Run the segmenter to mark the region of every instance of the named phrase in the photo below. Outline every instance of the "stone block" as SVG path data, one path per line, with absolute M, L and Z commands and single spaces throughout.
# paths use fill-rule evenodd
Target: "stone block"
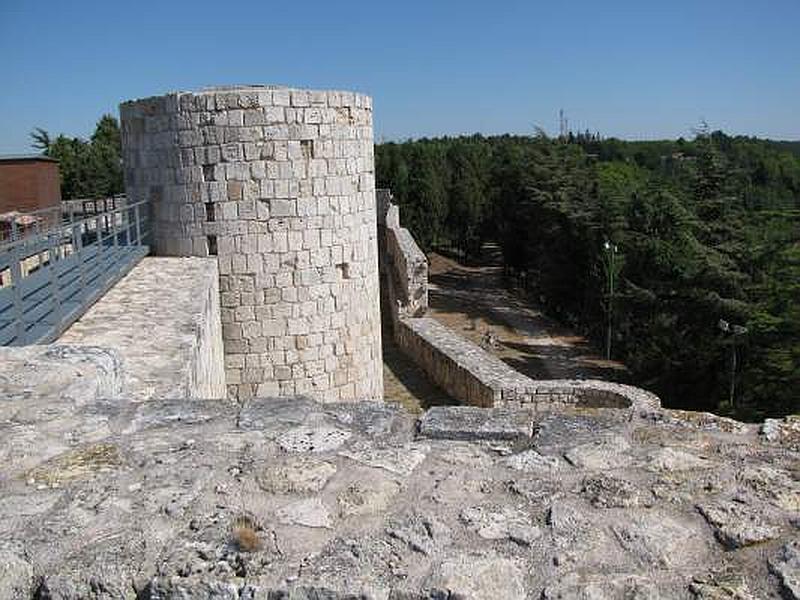
M 457 406 L 439 406 L 427 410 L 420 419 L 418 426 L 420 436 L 435 439 L 470 440 L 515 440 L 530 439 L 534 431 L 534 414 L 523 410 L 515 409 L 482 409 L 477 407 Z

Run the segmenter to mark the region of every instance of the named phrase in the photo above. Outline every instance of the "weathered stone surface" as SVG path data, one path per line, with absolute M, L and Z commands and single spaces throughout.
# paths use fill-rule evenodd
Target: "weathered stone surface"
M 125 398 L 138 400 L 174 398 L 226 398 L 217 264 L 213 259 L 197 258 L 146 257 L 95 304 L 59 338 L 59 344 L 99 346 L 111 350 L 121 360 Z
M 368 443 L 362 443 L 340 453 L 341 455 L 363 464 L 376 468 L 380 468 L 397 475 L 410 476 L 419 464 L 423 462 L 429 449 L 428 445 L 416 444 L 408 444 L 397 447 L 375 447 Z
M 15 600 L 34 597 L 37 586 L 37 580 L 32 565 L 17 552 L 13 552 L 10 548 L 0 548 L 0 600 Z
M 323 405 L 301 398 L 252 401 L 243 405 L 213 401 L 138 402 L 91 400 L 78 404 L 56 398 L 31 398 L 24 410 L 5 411 L 0 433 L 0 589 L 21 598 L 259 598 L 437 600 L 444 598 L 748 598 L 788 597 L 796 579 L 796 512 L 789 498 L 771 492 L 796 490 L 798 454 L 786 446 L 761 442 L 757 431 L 726 431 L 661 419 L 596 412 L 530 417 L 534 435 L 510 440 L 418 438 L 415 418 L 395 408 L 368 403 Z M 681 457 L 683 452 L 697 458 L 653 469 L 653 457 Z M 761 546 L 739 548 L 740 544 L 775 537 Z M 729 583 L 719 572 L 736 572 L 739 583 Z
M 268 465 L 256 476 L 256 480 L 261 488 L 268 492 L 281 494 L 296 493 L 301 494 L 319 492 L 336 472 L 336 467 L 328 462 L 304 456 L 291 458 L 281 465 Z
M 769 563 L 770 569 L 780 580 L 782 586 L 782 590 L 787 597 L 793 600 L 800 600 L 800 542 L 795 540 L 782 548 L 778 556 Z
M 626 439 L 620 436 L 612 436 L 591 443 L 578 446 L 567 451 L 564 456 L 573 466 L 593 470 L 613 469 L 627 466 L 632 460 L 628 452 L 630 446 Z
M 612 574 L 608 575 L 596 574 L 583 575 L 576 573 L 571 573 L 561 580 L 547 587 L 542 596 L 543 600 L 593 600 L 597 599 L 610 600 L 659 600 L 663 598 L 680 598 L 679 586 L 660 585 L 650 577 L 632 574 Z
M 149 587 L 147 592 L 152 600 L 175 600 L 187 598 L 196 598 L 206 600 L 239 600 L 239 586 L 235 584 L 216 581 L 194 581 L 188 582 L 180 578 L 157 578 Z
M 601 439 L 607 438 L 623 431 L 616 414 L 610 415 L 595 416 L 573 415 L 557 415 L 546 416 L 536 422 L 536 429 L 533 445 L 541 453 L 547 455 L 562 454 L 571 449 L 584 444 L 592 444 Z
M 567 467 L 558 456 L 545 456 L 533 449 L 529 449 L 522 452 L 510 456 L 502 460 L 502 463 L 514 469 L 528 473 L 537 474 L 555 474 Z
M 707 556 L 709 550 L 706 537 L 696 530 L 695 524 L 680 517 L 674 517 L 664 511 L 652 510 L 650 511 L 633 512 L 624 521 L 611 525 L 611 530 L 619 545 L 632 556 L 636 556 L 641 563 L 650 565 L 654 569 L 665 570 L 689 566 Z
M 464 509 L 460 515 L 461 519 L 470 529 L 475 531 L 482 538 L 488 540 L 509 539 L 522 545 L 528 546 L 542 535 L 540 528 L 534 524 L 531 516 L 522 511 L 508 507 L 485 507 L 477 506 Z
M 725 546 L 731 549 L 735 549 L 770 540 L 779 537 L 781 529 L 765 519 L 761 511 L 754 507 L 745 505 L 738 501 L 725 501 L 698 505 L 698 509 L 713 528 L 718 540 Z
M 419 424 L 419 432 L 421 436 L 436 439 L 467 440 L 512 440 L 530 438 L 533 433 L 534 415 L 523 410 L 507 409 L 482 409 L 475 407 L 453 406 L 438 406 L 430 409 L 421 418 Z
M 711 575 L 697 577 L 690 585 L 690 590 L 696 599 L 701 600 L 759 600 L 754 596 L 747 583 L 741 574 L 730 573 L 710 574 Z
M 292 429 L 280 435 L 277 440 L 280 447 L 287 452 L 324 452 L 338 448 L 351 436 L 350 432 L 337 428 L 322 426 L 315 427 L 305 425 Z
M 786 510 L 800 513 L 800 483 L 786 470 L 775 468 L 769 465 L 754 466 L 746 466 L 739 474 L 740 481 L 761 498 L 773 505 Z
M 123 367 L 121 357 L 112 350 L 91 345 L 79 346 L 57 344 L 45 346 L 0 347 L 0 397 L 5 400 L 0 406 L 0 420 L 10 419 L 10 412 L 23 408 L 33 397 L 58 397 L 63 401 L 69 401 L 77 405 L 87 404 L 102 398 L 115 398 L 121 396 L 123 385 Z
M 386 532 L 389 536 L 407 544 L 409 549 L 427 556 L 432 555 L 438 549 L 444 548 L 451 542 L 451 530 L 435 517 L 413 513 L 413 514 L 395 519 L 387 527 Z
M 781 419 L 766 419 L 761 429 L 762 434 L 767 441 L 783 445 L 796 451 L 800 451 L 800 415 L 791 415 Z
M 282 508 L 277 511 L 277 516 L 280 521 L 287 524 L 296 525 L 314 528 L 330 528 L 332 524 L 330 513 L 326 506 L 317 498 L 312 498 L 294 502 Z
M 400 490 L 400 484 L 392 480 L 381 479 L 367 483 L 354 482 L 343 491 L 337 498 L 340 514 L 345 517 L 356 515 L 367 515 L 379 513 L 389 506 L 393 498 Z
M 682 450 L 671 448 L 661 448 L 656 451 L 649 454 L 647 458 L 648 465 L 648 469 L 656 472 L 661 471 L 671 472 L 687 470 L 710 468 L 714 465 L 708 461 Z
M 472 600 L 495 600 L 499 598 L 510 600 L 524 600 L 527 596 L 523 578 L 523 574 L 516 561 L 495 555 L 477 556 L 463 555 L 453 558 L 445 559 L 436 569 L 429 582 L 430 587 L 442 597 L 455 598 L 468 598 Z
M 640 494 L 634 485 L 627 480 L 602 474 L 584 479 L 582 486 L 582 492 L 594 507 L 605 508 L 621 508 L 637 506 L 641 503 Z

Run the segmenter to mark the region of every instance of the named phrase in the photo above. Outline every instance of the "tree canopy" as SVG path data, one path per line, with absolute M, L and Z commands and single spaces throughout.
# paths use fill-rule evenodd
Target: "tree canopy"
M 426 249 L 445 247 L 469 258 L 487 240 L 497 241 L 509 272 L 525 272 L 528 287 L 552 314 L 600 342 L 607 331 L 608 302 L 613 302 L 614 355 L 628 365 L 636 382 L 657 392 L 669 406 L 715 411 L 746 419 L 800 412 L 800 158 L 794 145 L 723 133 L 701 126 L 693 139 L 629 142 L 585 133 L 552 140 L 545 135 L 443 138 L 381 144 L 376 147 L 377 184 L 391 189 L 403 209 L 404 223 Z M 619 291 L 609 300 L 603 268 L 604 242 L 612 243 L 620 252 Z M 737 325 L 737 336 L 719 328 L 720 320 Z M 733 404 L 729 399 L 732 372 L 736 391 Z M 738 364 L 733 372 L 730 358 L 735 351 Z

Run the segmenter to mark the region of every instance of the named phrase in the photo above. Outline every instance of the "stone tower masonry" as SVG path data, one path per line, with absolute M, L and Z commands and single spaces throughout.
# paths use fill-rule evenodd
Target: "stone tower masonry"
M 226 374 L 229 396 L 243 399 L 254 396 L 306 394 L 323 401 L 382 399 L 382 370 L 371 98 L 356 93 L 249 86 L 211 89 L 194 93 L 175 93 L 123 103 L 120 108 L 126 188 L 130 201 L 151 200 L 153 221 L 152 242 L 154 254 L 170 256 L 213 256 L 218 258 Z

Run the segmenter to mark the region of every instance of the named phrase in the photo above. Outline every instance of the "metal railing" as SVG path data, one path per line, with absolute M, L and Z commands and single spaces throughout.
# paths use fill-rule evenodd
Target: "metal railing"
M 49 208 L 46 219 L 37 214 L 34 226 L 23 231 L 13 227 L 6 241 L 0 240 L 0 346 L 17 346 L 52 342 L 143 257 L 149 252 L 148 242 L 150 231 L 149 203 L 145 201 L 128 205 L 124 200 L 101 212 L 71 210 L 54 215 Z

